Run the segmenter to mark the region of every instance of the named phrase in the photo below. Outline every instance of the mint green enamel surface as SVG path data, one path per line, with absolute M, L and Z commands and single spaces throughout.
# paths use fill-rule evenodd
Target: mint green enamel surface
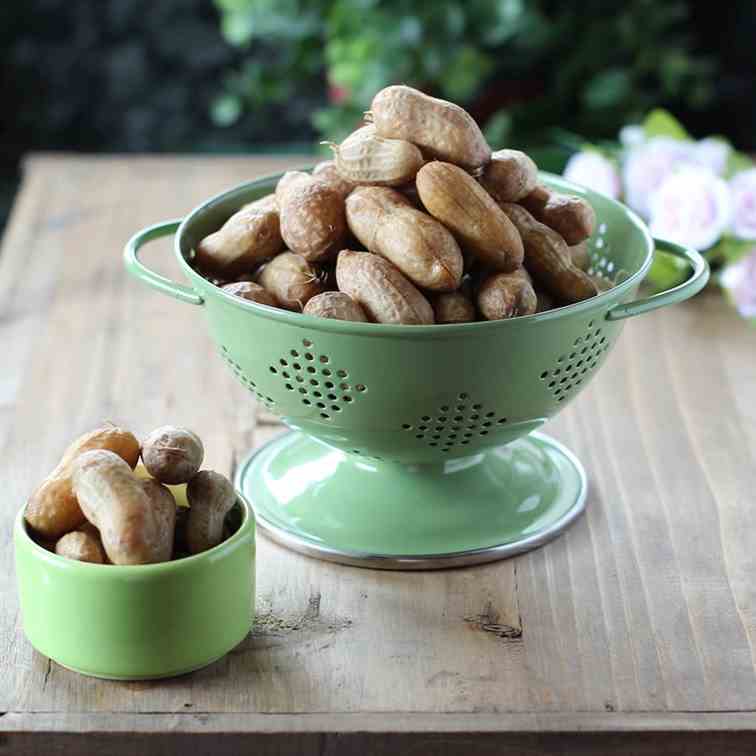
M 543 533 L 567 515 L 585 493 L 582 473 L 560 449 L 543 438 L 532 436 L 464 458 L 433 464 L 404 466 L 395 463 L 366 461 L 332 448 L 299 433 L 289 433 L 267 445 L 239 469 L 238 476 L 243 493 L 254 500 L 256 513 L 270 527 L 297 534 L 312 543 L 347 552 L 361 552 L 379 556 L 435 555 L 463 552 L 506 544 Z
M 255 537 L 254 514 L 245 502 L 241 527 L 230 539 L 206 553 L 167 563 L 129 567 L 80 563 L 50 553 L 33 542 L 26 531 L 21 512 L 15 521 L 14 538 L 17 577 L 24 631 L 32 645 L 43 654 L 76 671 L 93 676 L 121 679 L 141 679 L 171 676 L 205 666 L 234 648 L 250 631 L 254 610 L 254 573 Z
M 254 501 L 269 494 L 258 475 L 275 469 L 279 476 L 288 464 L 312 470 L 312 490 L 304 491 L 296 513 L 280 525 L 298 538 L 317 524 L 321 539 L 355 549 L 366 527 L 379 535 L 371 540 L 378 553 L 398 553 L 403 519 L 411 518 L 406 502 L 422 499 L 429 509 L 438 485 L 421 483 L 411 465 L 440 465 L 507 444 L 535 431 L 569 403 L 599 370 L 620 333 L 626 318 L 691 297 L 703 287 L 709 274 L 706 264 L 697 252 L 661 241 L 656 244 L 691 262 L 691 278 L 676 288 L 645 299 L 636 299 L 638 287 L 650 266 L 655 244 L 643 223 L 623 205 L 554 176 L 542 175 L 544 182 L 559 190 L 585 196 L 597 211 L 597 230 L 589 242 L 593 271 L 618 281 L 612 290 L 584 302 L 531 316 L 502 321 L 440 326 L 396 326 L 318 319 L 233 298 L 195 272 L 190 264 L 196 242 L 216 229 L 243 204 L 273 191 L 278 176 L 255 180 L 210 199 L 180 222 L 172 220 L 137 233 L 125 248 L 126 269 L 147 284 L 182 301 L 202 306 L 219 353 L 244 386 L 290 427 L 346 453 L 331 480 L 319 483 L 317 468 L 330 459 L 317 444 L 304 444 L 293 458 L 285 446 L 275 447 L 282 460 L 271 460 L 270 467 L 252 467 L 243 483 Z M 510 483 L 502 465 L 493 466 L 494 452 L 474 472 L 454 478 L 455 494 L 461 499 L 466 490 L 477 503 L 490 494 L 485 517 L 497 511 L 496 528 L 506 538 L 525 536 L 526 527 L 510 508 L 498 509 L 501 489 Z M 433 544 L 413 538 L 404 546 L 450 552 L 482 539 L 477 513 L 442 505 L 432 521 L 439 534 Z M 144 242 L 176 231 L 175 252 L 189 285 L 177 284 L 147 269 L 137 257 Z M 356 495 L 362 503 L 355 517 L 346 517 L 347 508 Z M 332 494 L 329 505 L 320 497 L 316 487 L 328 487 Z M 367 476 L 358 461 L 374 464 L 376 472 Z M 533 493 L 541 496 L 548 487 L 542 480 Z M 389 500 L 394 508 L 368 505 Z M 277 509 L 270 499 L 265 518 Z M 329 527 L 331 512 L 340 526 Z M 361 512 L 374 512 L 362 523 Z M 350 492 L 356 482 L 363 488 Z

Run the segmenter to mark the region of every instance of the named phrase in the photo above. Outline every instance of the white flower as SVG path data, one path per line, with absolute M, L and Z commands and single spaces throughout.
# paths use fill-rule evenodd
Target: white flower
M 621 145 L 625 148 L 629 148 L 637 146 L 641 144 L 645 141 L 645 132 L 642 126 L 634 124 L 624 126 L 619 133 L 619 140 Z
M 626 202 L 642 216 L 647 219 L 650 213 L 652 195 L 667 177 L 682 165 L 693 162 L 692 143 L 665 137 L 656 137 L 630 150 L 625 160 L 623 168 L 623 179 Z
M 718 175 L 724 174 L 729 156 L 732 151 L 730 145 L 720 139 L 714 138 L 706 138 L 696 143 L 693 147 L 693 160 L 698 164 L 710 170 L 714 173 Z
M 756 247 L 749 255 L 743 258 L 736 263 L 728 266 L 723 272 L 720 278 L 721 284 L 729 291 L 736 306 L 741 315 L 749 318 L 756 317 Z
M 756 168 L 752 168 L 736 174 L 729 183 L 733 206 L 733 213 L 732 234 L 744 239 L 756 239 Z
M 621 189 L 619 174 L 613 162 L 596 151 L 588 150 L 573 154 L 568 161 L 563 174 L 565 178 L 587 187 L 615 199 L 619 197 Z
M 699 167 L 687 166 L 668 176 L 654 194 L 651 203 L 650 229 L 653 235 L 700 250 L 708 249 L 720 238 L 730 223 L 732 209 L 729 189 L 726 182 L 709 171 Z

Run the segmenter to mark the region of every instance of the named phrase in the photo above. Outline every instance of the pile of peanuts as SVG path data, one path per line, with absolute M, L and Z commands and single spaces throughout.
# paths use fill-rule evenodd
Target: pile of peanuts
M 163 426 L 150 433 L 142 445 L 129 430 L 110 424 L 106 424 L 78 438 L 68 447 L 57 466 L 31 495 L 24 511 L 25 521 L 39 544 L 60 555 L 75 560 L 101 564 L 138 565 L 162 562 L 202 552 L 217 545 L 231 535 L 225 518 L 238 499 L 233 486 L 222 474 L 200 469 L 204 456 L 204 447 L 198 436 L 188 429 L 175 426 Z M 142 465 L 137 467 L 141 455 Z
M 612 287 L 611 281 L 588 273 L 589 257 L 586 242 L 595 225 L 595 211 L 583 198 L 555 193 L 539 183 L 537 166 L 527 154 L 510 148 L 492 152 L 474 119 L 460 107 L 406 86 L 389 86 L 375 96 L 365 124 L 339 145 L 331 144 L 335 159 L 318 164 L 312 174 L 295 171 L 284 174 L 273 193 L 245 206 L 197 245 L 193 261 L 198 271 L 232 295 L 258 303 L 326 318 L 396 324 L 442 324 L 513 318 L 584 300 Z

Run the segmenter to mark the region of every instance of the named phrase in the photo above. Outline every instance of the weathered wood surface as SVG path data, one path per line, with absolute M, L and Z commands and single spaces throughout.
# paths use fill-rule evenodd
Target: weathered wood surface
M 249 178 L 308 161 L 294 158 L 88 158 L 37 156 L 26 162 L 25 179 L 0 251 L 0 473 L 4 494 L 0 538 L 0 752 L 77 752 L 97 741 L 111 754 L 130 744 L 179 753 L 195 734 L 200 754 L 213 743 L 231 754 L 263 732 L 259 753 L 608 753 L 752 753 L 756 748 L 756 334 L 712 296 L 630 321 L 602 372 L 547 430 L 581 456 L 591 481 L 587 513 L 566 535 L 540 550 L 499 564 L 438 573 L 384 573 L 329 565 L 292 554 L 260 538 L 258 557 L 258 622 L 254 633 L 225 659 L 193 675 L 155 683 L 111 683 L 77 676 L 35 653 L 22 635 L 13 570 L 11 523 L 16 511 L 71 437 L 107 418 L 142 432 L 164 422 L 185 423 L 203 435 L 210 465 L 230 471 L 241 454 L 282 430 L 252 402 L 214 353 L 201 312 L 139 285 L 122 271 L 120 252 L 125 239 L 144 225 L 183 214 L 209 195 Z M 145 260 L 167 274 L 178 275 L 168 242 L 155 242 L 145 252 Z

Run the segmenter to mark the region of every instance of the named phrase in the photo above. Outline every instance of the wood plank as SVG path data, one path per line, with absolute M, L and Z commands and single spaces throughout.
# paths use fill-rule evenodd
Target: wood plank
M 282 431 L 272 418 L 258 408 L 217 358 L 200 310 L 154 293 L 126 277 L 119 258 L 123 242 L 139 227 L 184 213 L 207 196 L 255 175 L 307 162 L 307 158 L 46 157 L 31 158 L 0 256 L 0 334 L 8 361 L 0 375 L 0 472 L 8 504 L 0 513 L 0 657 L 6 682 L 0 691 L 0 732 L 16 727 L 0 744 L 31 749 L 35 721 L 39 732 L 70 732 L 59 752 L 75 752 L 82 744 L 75 732 L 102 731 L 108 751 L 121 747 L 113 733 L 129 722 L 140 738 L 164 728 L 179 734 L 192 731 L 185 713 L 198 711 L 202 728 L 229 727 L 223 748 L 241 748 L 249 734 L 293 713 L 312 724 L 290 752 L 376 752 L 455 752 L 478 743 L 493 753 L 606 753 L 591 739 L 595 720 L 608 730 L 680 731 L 674 753 L 724 752 L 718 729 L 699 739 L 689 733 L 721 711 L 721 732 L 747 726 L 756 707 L 756 590 L 753 586 L 756 467 L 756 356 L 754 333 L 714 296 L 631 321 L 598 377 L 546 430 L 575 450 L 588 469 L 591 484 L 587 514 L 566 535 L 541 550 L 499 564 L 437 573 L 390 573 L 344 568 L 301 557 L 259 538 L 257 629 L 231 655 L 195 675 L 154 683 L 106 683 L 72 674 L 34 653 L 21 633 L 12 569 L 10 526 L 13 515 L 71 437 L 105 418 L 120 421 L 142 434 L 163 421 L 188 424 L 204 436 L 210 465 L 230 473 L 245 451 Z M 144 258 L 167 275 L 179 276 L 168 241 L 151 244 Z M 423 715 L 406 727 L 407 740 L 362 740 L 361 731 L 389 732 L 396 722 Z M 569 720 L 575 723 L 574 740 L 544 739 L 537 735 Z M 654 738 L 615 743 L 619 753 L 652 753 Z M 354 717 L 354 739 L 322 736 L 332 727 L 351 727 L 338 717 Z M 427 740 L 419 722 L 455 737 Z M 490 629 L 495 624 L 514 628 L 509 638 Z M 742 748 L 753 741 L 735 739 L 727 747 Z M 151 742 L 170 753 L 172 740 Z M 521 739 L 500 738 L 507 728 Z
M 455 718 L 439 715 L 399 714 L 389 721 L 381 715 L 213 715 L 190 713 L 175 715 L 20 715 L 6 714 L 5 732 L 0 737 L 0 748 L 18 755 L 52 751 L 63 756 L 101 751 L 116 756 L 138 752 L 168 754 L 192 753 L 213 755 L 236 754 L 253 749 L 256 754 L 332 756 L 415 754 L 453 756 L 475 754 L 553 754 L 597 756 L 609 753 L 631 756 L 674 754 L 678 756 L 707 756 L 711 753 L 745 756 L 756 746 L 756 714 L 743 714 L 638 716 L 597 714 L 585 715 L 468 715 Z

